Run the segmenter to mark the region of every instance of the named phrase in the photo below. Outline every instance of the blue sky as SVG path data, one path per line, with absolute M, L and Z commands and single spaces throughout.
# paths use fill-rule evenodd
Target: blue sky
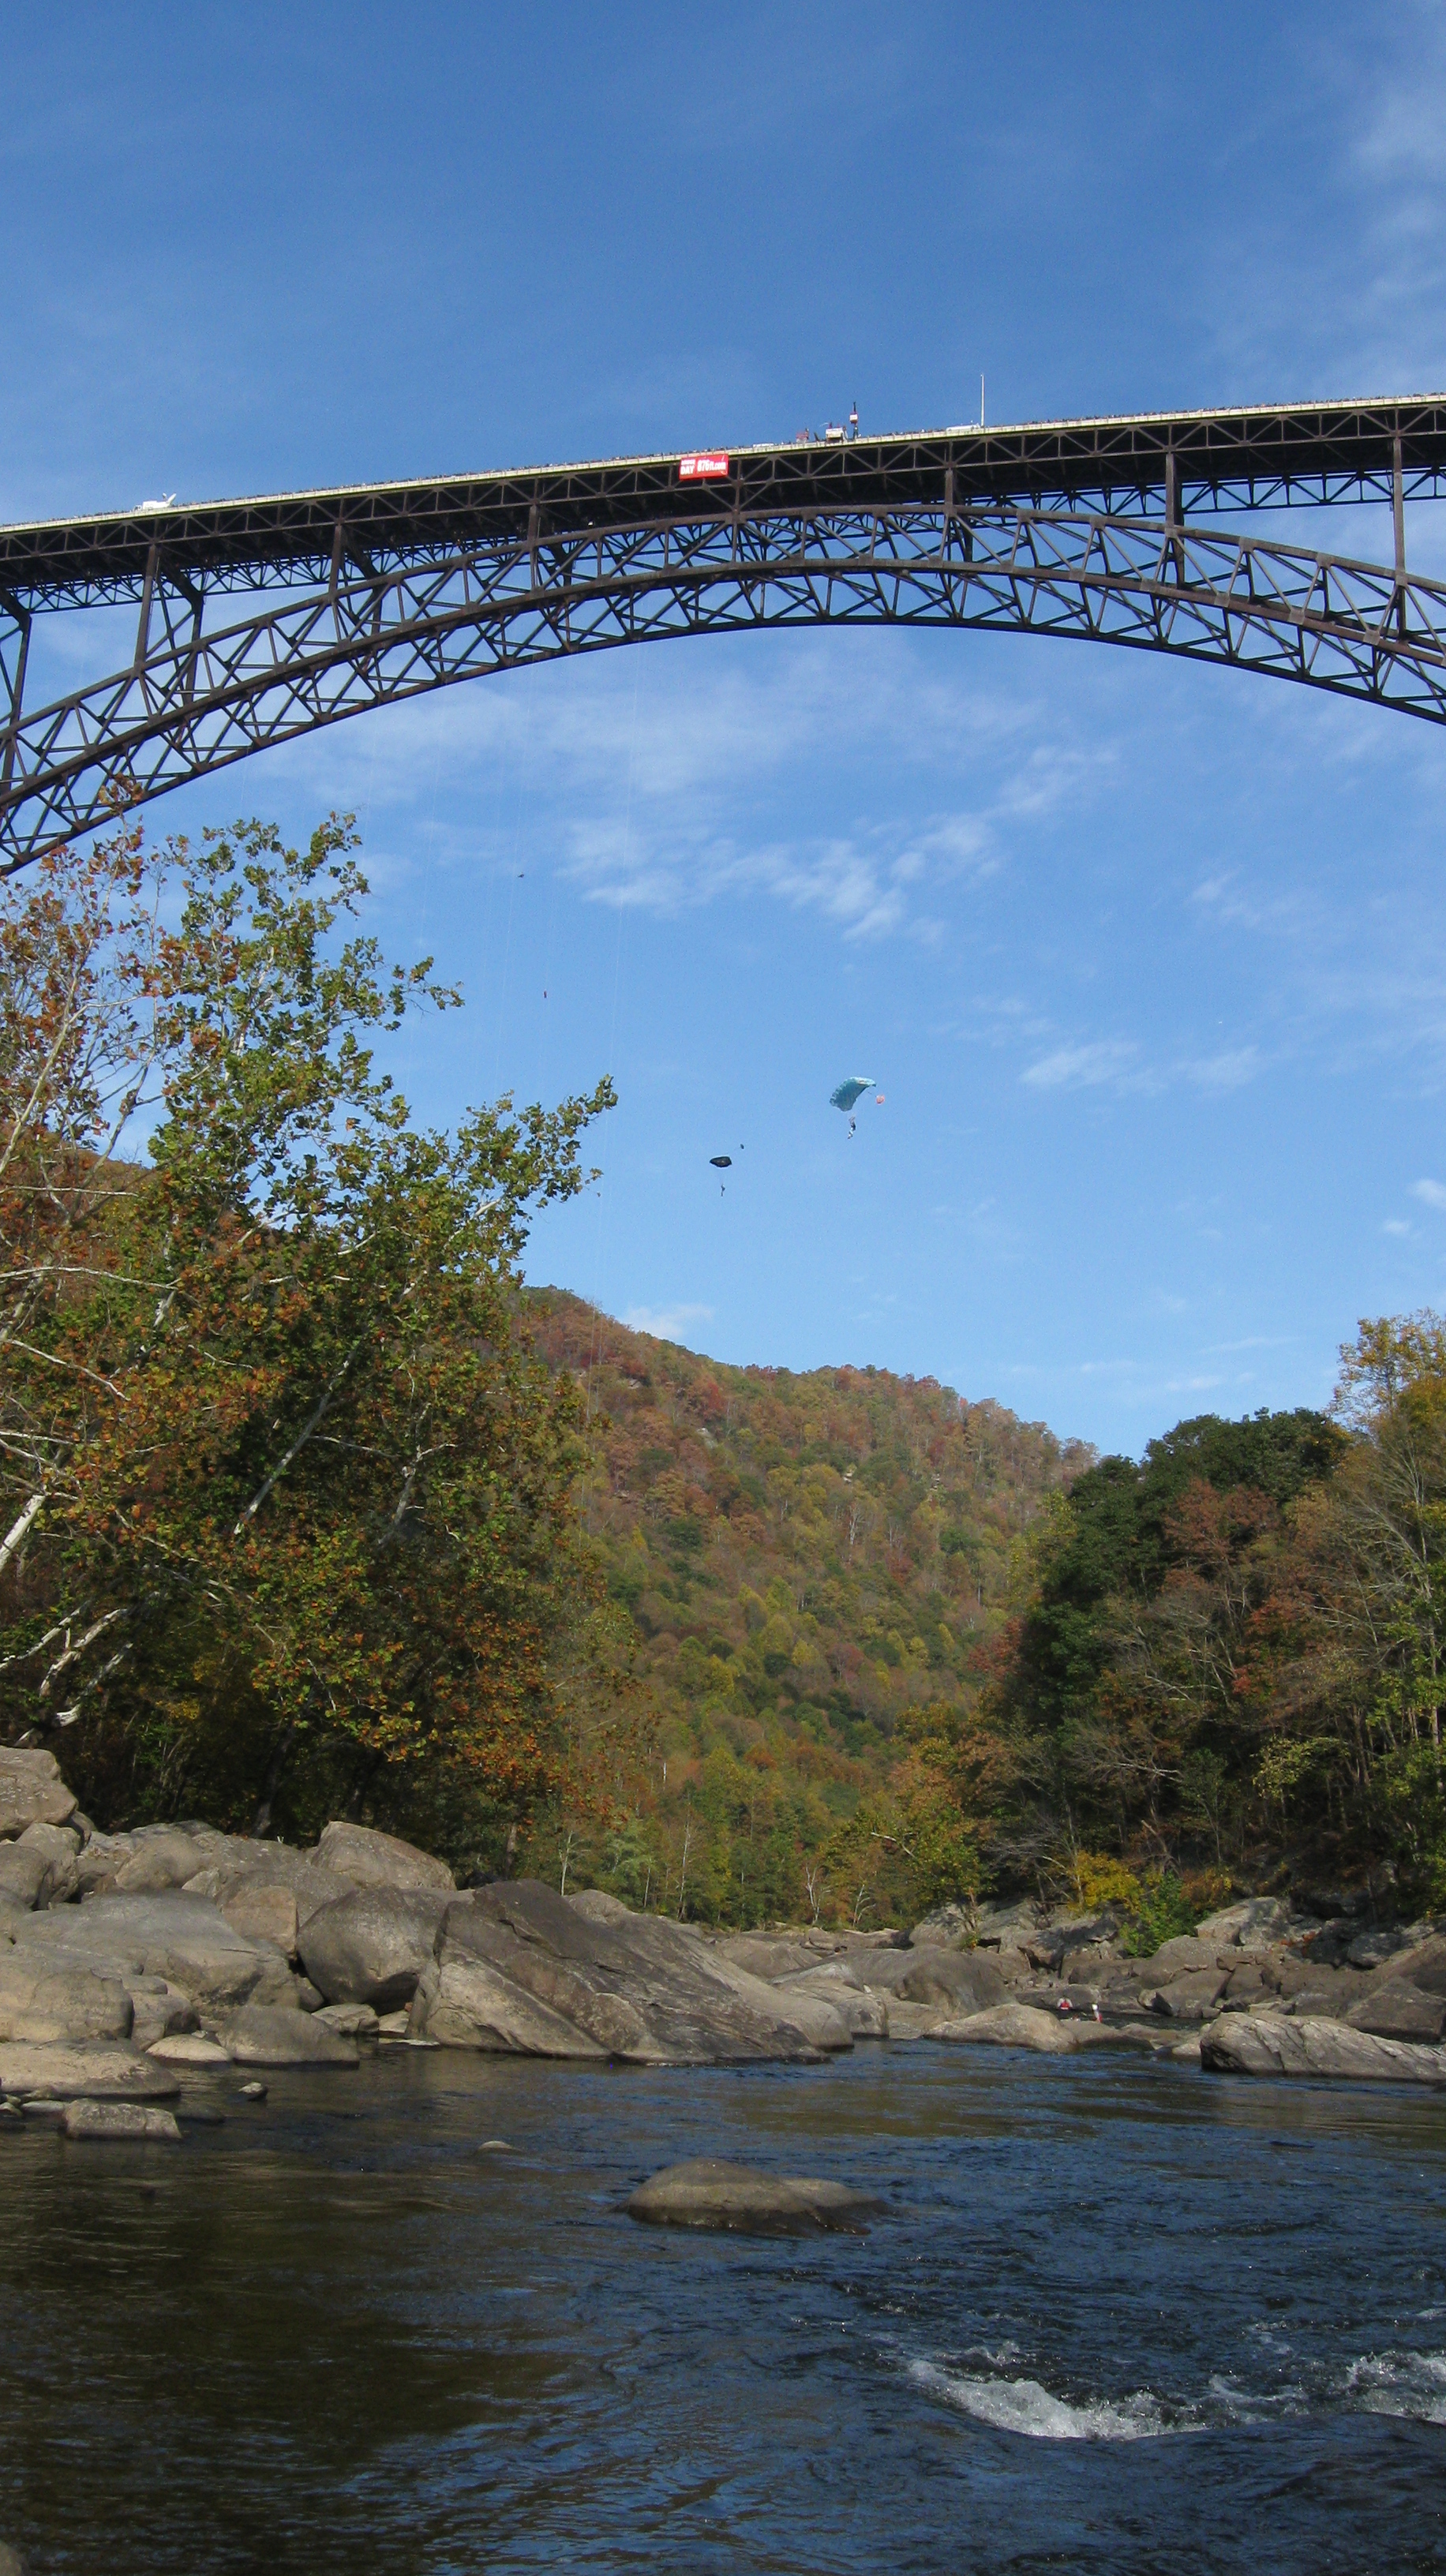
M 622 1102 L 599 1136 L 602 1189 L 538 1230 L 531 1270 L 719 1357 L 803 1366 L 848 1359 L 925 1373 L 1130 1452 L 1184 1413 L 1325 1400 L 1357 1316 L 1446 1302 L 1446 891 L 1441 864 L 1446 745 L 1432 728 L 1239 675 L 1039 641 L 868 633 L 721 639 L 477 684 L 319 736 L 152 809 L 158 831 L 260 811 L 299 833 L 331 805 L 358 811 L 385 942 L 461 978 L 469 1008 L 403 1050 L 410 1093 L 439 1124 L 500 1087 L 550 1097 L 613 1070 Z M 982 367 L 997 420 L 1446 386 L 1446 11 L 1416 6 L 939 7 L 586 8 L 70 6 L 43 12 L 7 7 L 3 159 L 9 252 L 0 514 L 17 519 L 88 508 L 783 436 L 858 404 L 864 430 L 941 425 L 975 413 Z M 1387 554 L 1379 513 L 1279 527 L 1295 541 Z M 879 1079 L 852 1145 L 826 1094 L 850 1070 Z M 1413 561 L 1446 570 L 1440 511 L 1417 509 L 1407 532 Z M 90 651 L 76 621 L 51 648 L 55 668 Z M 706 1158 L 735 1154 L 724 1196 Z

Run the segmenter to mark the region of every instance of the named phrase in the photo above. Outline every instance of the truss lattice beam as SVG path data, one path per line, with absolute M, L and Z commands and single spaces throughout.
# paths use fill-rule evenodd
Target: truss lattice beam
M 470 547 L 450 558 L 344 577 L 338 563 L 323 590 L 266 604 L 232 625 L 204 632 L 201 602 L 153 583 L 145 595 L 134 660 L 105 679 L 11 722 L 0 794 L 0 872 L 6 873 L 99 823 L 266 747 L 363 711 L 481 675 L 574 654 L 691 635 L 820 624 L 882 624 L 990 629 L 1104 642 L 1252 670 L 1446 723 L 1446 586 L 1384 568 L 1176 522 L 947 502 L 945 506 L 746 515 L 738 510 Z

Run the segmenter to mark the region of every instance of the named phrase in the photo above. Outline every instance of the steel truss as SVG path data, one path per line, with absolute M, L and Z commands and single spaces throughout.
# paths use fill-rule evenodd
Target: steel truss
M 0 872 L 8 873 L 67 839 L 263 748 L 370 709 L 469 678 L 580 653 L 692 635 L 823 624 L 879 624 L 992 629 L 1104 642 L 1260 672 L 1446 722 L 1446 586 L 1389 569 L 1185 524 L 991 504 L 956 506 L 746 516 L 734 511 L 469 547 L 441 560 L 343 578 L 339 563 L 324 587 L 206 633 L 201 592 L 154 583 L 143 602 L 136 652 L 128 667 L 9 724 L 0 787 Z M 12 708 L 20 699 L 28 626 L 15 619 L 5 677 Z

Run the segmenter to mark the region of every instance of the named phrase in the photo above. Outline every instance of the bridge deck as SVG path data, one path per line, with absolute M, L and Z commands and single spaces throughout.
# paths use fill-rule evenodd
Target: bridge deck
M 678 514 L 892 508 L 938 503 L 951 473 L 954 502 L 1000 499 L 1034 507 L 1138 510 L 1163 503 L 1172 454 L 1179 510 L 1388 497 L 1399 455 L 1406 497 L 1446 492 L 1446 393 L 1382 400 L 1169 413 L 954 429 L 826 444 L 796 443 L 732 448 L 727 482 L 681 485 L 675 454 L 190 504 L 0 528 L 0 604 L 11 611 L 82 606 L 140 597 L 148 577 L 182 589 L 253 589 L 325 578 L 334 562 L 380 570 L 491 539 L 546 539 L 550 531 L 619 527 Z

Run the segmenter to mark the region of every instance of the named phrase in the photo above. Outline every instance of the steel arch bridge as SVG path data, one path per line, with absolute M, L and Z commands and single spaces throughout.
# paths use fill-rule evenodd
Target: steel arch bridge
M 665 456 L 196 505 L 0 529 L 0 874 L 9 874 L 63 842 L 269 745 L 459 680 L 579 653 L 682 636 L 817 624 L 885 624 L 995 629 L 1101 642 L 1248 669 L 1446 723 L 1446 584 L 1407 574 L 1405 503 L 1446 492 L 1446 394 L 1399 400 L 1113 418 L 736 450 L 704 460 Z M 68 611 L 136 608 L 135 646 L 121 666 L 43 705 L 26 703 L 27 672 L 40 623 Z M 1394 558 L 1388 565 L 1328 555 L 1223 528 L 1222 513 L 1383 502 L 1393 508 Z

